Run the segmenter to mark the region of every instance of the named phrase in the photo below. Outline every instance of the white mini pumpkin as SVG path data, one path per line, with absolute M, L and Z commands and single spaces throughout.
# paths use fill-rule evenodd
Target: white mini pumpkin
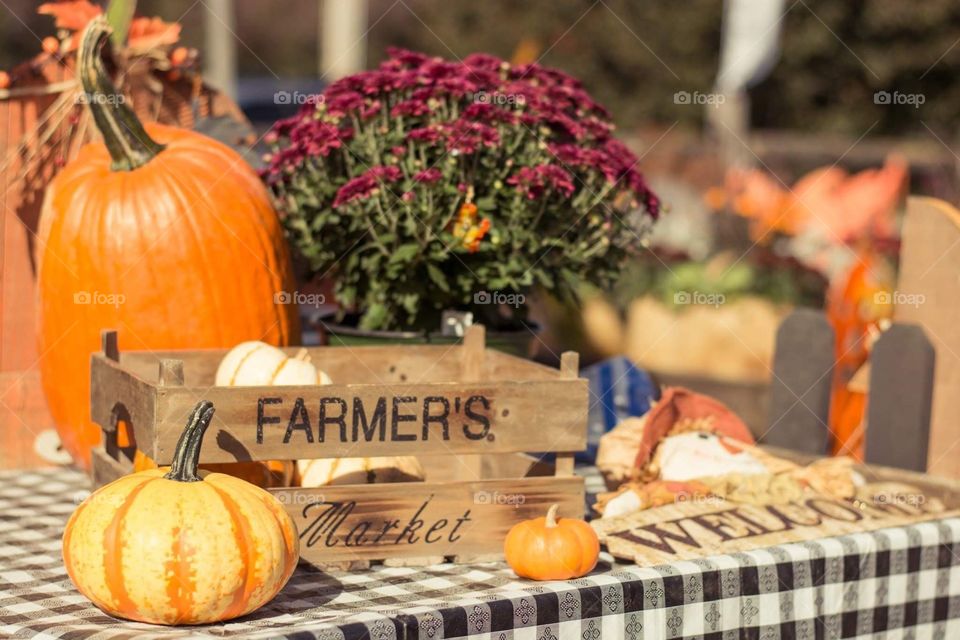
M 302 351 L 292 358 L 278 348 L 262 342 L 248 341 L 239 344 L 229 351 L 222 360 L 216 373 L 215 382 L 216 386 L 254 386 L 331 384 L 331 378 L 309 361 L 306 350 Z
M 424 471 L 416 457 L 408 456 L 355 458 L 298 460 L 297 465 L 301 487 L 314 487 L 334 485 L 423 481 L 425 477 Z

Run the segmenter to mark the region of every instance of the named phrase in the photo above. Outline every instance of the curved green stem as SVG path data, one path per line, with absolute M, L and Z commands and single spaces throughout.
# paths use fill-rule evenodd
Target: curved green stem
M 100 49 L 110 36 L 111 28 L 102 16 L 91 21 L 83 32 L 78 53 L 77 71 L 84 91 L 83 98 L 94 119 L 112 159 L 111 169 L 115 171 L 131 171 L 147 163 L 164 149 L 164 145 L 157 143 L 147 134 L 132 108 L 126 104 L 126 97 L 119 92 L 107 74 L 100 56 Z
M 209 425 L 215 410 L 213 404 L 208 401 L 202 401 L 196 405 L 190 416 L 177 444 L 170 470 L 164 477 L 168 479 L 184 482 L 194 482 L 202 480 L 198 474 L 199 455 L 203 438 L 206 430 Z

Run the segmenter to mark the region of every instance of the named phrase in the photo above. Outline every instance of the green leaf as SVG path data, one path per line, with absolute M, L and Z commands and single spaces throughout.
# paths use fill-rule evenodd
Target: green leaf
M 418 309 L 420 301 L 420 295 L 415 293 L 410 293 L 401 297 L 401 304 L 408 313 L 412 315 L 416 313 Z
M 428 275 L 433 282 L 442 290 L 445 292 L 450 292 L 450 287 L 443 272 L 439 268 L 432 264 L 428 263 L 427 268 Z
M 537 270 L 536 275 L 537 278 L 543 286 L 549 290 L 554 287 L 554 281 L 551 275 L 545 271 L 541 270 Z
M 352 286 L 340 286 L 337 291 L 337 297 L 340 304 L 344 306 L 352 306 L 356 298 L 356 288 Z
M 580 285 L 581 279 L 573 272 L 568 269 L 563 269 L 563 267 L 560 271 L 561 276 L 566 285 L 571 289 L 576 289 Z
M 111 35 L 111 41 L 114 47 L 118 48 L 125 47 L 128 31 L 136 10 L 136 0 L 111 0 L 108 5 L 106 11 L 106 19 L 113 31 Z
M 420 246 L 415 243 L 409 243 L 400 246 L 395 250 L 390 259 L 390 262 L 394 264 L 411 261 L 414 257 L 418 255 L 420 251 Z
M 362 261 L 362 256 L 357 253 L 352 253 L 346 257 L 344 261 L 344 268 L 349 271 L 352 271 L 357 269 Z
M 509 279 L 505 278 L 494 278 L 489 280 L 488 287 L 495 290 L 499 290 L 508 289 L 510 283 Z
M 381 327 L 388 314 L 388 309 L 383 303 L 371 303 L 361 316 L 359 324 L 362 329 L 377 329 Z

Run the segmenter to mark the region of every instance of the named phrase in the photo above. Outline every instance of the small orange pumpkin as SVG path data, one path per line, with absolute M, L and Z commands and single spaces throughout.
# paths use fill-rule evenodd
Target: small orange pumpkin
M 176 447 L 172 466 L 127 475 L 94 492 L 74 511 L 66 526 L 63 538 L 63 559 L 69 576 L 80 592 L 106 613 L 135 621 L 163 624 L 200 624 L 221 621 L 248 614 L 272 599 L 286 583 L 297 565 L 300 543 L 294 523 L 276 498 L 262 489 L 230 475 L 197 471 L 202 438 L 215 411 L 212 403 L 204 401 L 196 406 Z
M 536 580 L 562 580 L 580 577 L 587 574 L 596 566 L 600 548 L 598 537 L 591 526 L 581 519 L 557 519 L 558 504 L 554 504 L 549 509 L 546 516 L 518 523 L 511 528 L 505 540 L 504 549 L 507 562 L 518 576 Z

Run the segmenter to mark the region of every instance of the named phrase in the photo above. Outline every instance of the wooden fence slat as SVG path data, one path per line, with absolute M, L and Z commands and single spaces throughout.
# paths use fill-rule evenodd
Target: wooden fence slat
M 768 427 L 761 440 L 767 444 L 821 456 L 827 452 L 829 444 L 828 420 L 830 404 L 831 380 L 834 363 L 834 332 L 823 312 L 802 308 L 794 311 L 782 322 L 778 331 L 771 386 L 771 407 Z
M 960 479 L 960 456 L 953 446 L 960 438 L 960 356 L 960 325 L 957 321 L 960 294 L 960 209 L 949 203 L 929 197 L 909 197 L 902 227 L 898 282 L 893 298 L 895 322 L 920 325 L 934 344 L 938 356 L 935 373 L 935 388 L 931 413 L 929 455 L 926 469 L 933 474 Z
M 882 334 L 874 346 L 872 354 L 867 416 L 865 462 L 922 472 L 927 469 L 935 362 L 935 350 L 922 328 L 916 325 L 897 323 Z

